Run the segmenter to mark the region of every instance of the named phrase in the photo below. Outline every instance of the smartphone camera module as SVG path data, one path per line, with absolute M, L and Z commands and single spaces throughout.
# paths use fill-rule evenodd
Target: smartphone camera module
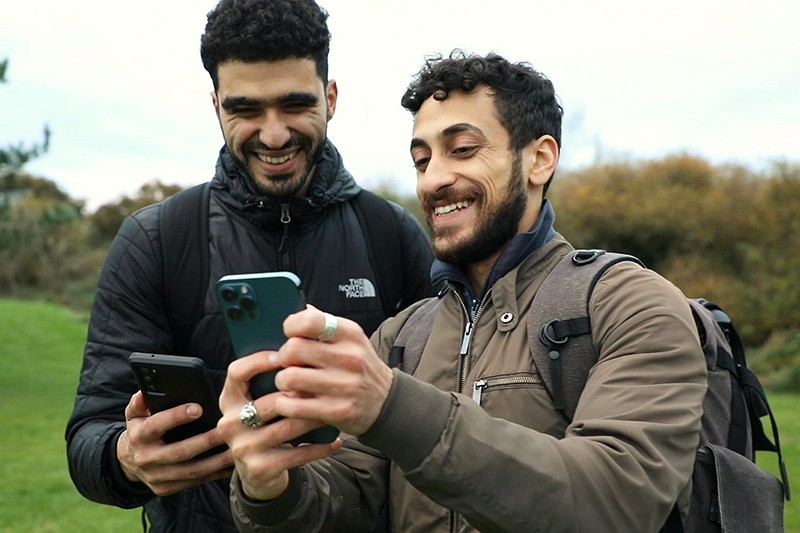
M 259 317 L 259 307 L 253 290 L 247 283 L 230 283 L 223 286 L 219 289 L 220 301 L 223 307 L 223 311 L 229 319 L 237 322 L 244 321 L 256 321 Z
M 144 384 L 145 388 L 149 391 L 154 392 L 162 392 L 160 382 L 159 376 L 157 372 L 154 368 L 142 367 L 140 370 L 141 380 Z

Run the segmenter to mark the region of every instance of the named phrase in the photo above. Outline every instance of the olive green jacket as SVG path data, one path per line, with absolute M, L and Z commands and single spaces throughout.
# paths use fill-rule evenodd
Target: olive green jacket
M 688 304 L 680 291 L 657 274 L 628 261 L 613 266 L 599 279 L 589 303 L 593 340 L 600 359 L 592 369 L 571 424 L 555 411 L 531 358 L 525 321 L 537 288 L 559 259 L 573 248 L 558 235 L 493 284 L 471 328 L 471 340 L 464 356 L 460 356 L 468 320 L 458 291 L 448 291 L 437 311 L 430 337 L 413 377 L 396 370 L 392 390 L 375 425 L 357 440 L 352 438 L 331 458 L 291 471 L 289 488 L 277 501 L 253 502 L 242 495 L 237 479 L 233 482 L 232 499 L 235 520 L 240 530 L 291 531 L 373 531 L 383 503 L 387 501 L 392 532 L 542 531 L 641 532 L 658 531 L 677 499 L 686 511 L 706 384 L 705 364 Z M 393 342 L 413 307 L 385 322 L 372 337 L 377 352 L 387 360 Z M 499 385 L 482 389 L 480 405 L 471 397 L 475 381 L 500 377 Z

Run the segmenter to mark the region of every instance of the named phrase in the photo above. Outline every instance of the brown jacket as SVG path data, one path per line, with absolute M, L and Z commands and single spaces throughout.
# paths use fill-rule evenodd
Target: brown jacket
M 353 438 L 332 458 L 292 471 L 290 488 L 280 499 L 265 503 L 246 502 L 235 481 L 232 499 L 237 526 L 247 531 L 257 525 L 272 531 L 371 531 L 387 491 L 392 531 L 527 531 L 655 532 L 660 528 L 677 498 L 686 505 L 706 386 L 704 361 L 690 310 L 681 292 L 657 274 L 632 263 L 615 264 L 599 281 L 589 303 L 593 340 L 600 356 L 589 377 L 572 423 L 567 425 L 553 407 L 530 356 L 525 320 L 535 292 L 548 272 L 571 247 L 558 235 L 493 285 L 474 323 L 466 357 L 459 356 L 467 320 L 457 291 L 450 291 L 438 309 L 430 338 L 413 378 L 396 370 L 392 391 L 375 425 L 357 441 Z M 385 322 L 372 338 L 379 355 L 386 357 L 411 309 Z M 480 406 L 471 398 L 474 381 L 497 376 L 519 378 L 504 380 L 507 384 L 483 390 Z M 512 321 L 498 319 L 509 312 Z

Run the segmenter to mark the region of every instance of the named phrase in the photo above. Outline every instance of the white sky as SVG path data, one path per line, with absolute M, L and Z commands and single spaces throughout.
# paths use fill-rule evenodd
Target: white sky
M 328 132 L 357 181 L 367 187 L 390 179 L 401 191 L 413 191 L 414 175 L 408 150 L 412 117 L 398 105 L 401 94 L 427 54 L 461 48 L 481 53 L 497 51 L 513 61 L 529 61 L 553 81 L 565 109 L 562 167 L 577 167 L 600 157 L 652 158 L 684 150 L 716 163 L 736 162 L 758 170 L 777 160 L 799 161 L 800 106 L 800 3 L 795 0 L 737 1 L 674 0 L 670 2 L 564 0 L 546 3 L 533 0 L 318 0 L 329 11 L 332 36 L 330 74 L 339 86 L 339 102 Z M 0 58 L 10 58 L 6 84 L 0 85 L 0 145 L 39 142 L 45 122 L 53 132 L 50 152 L 26 167 L 29 172 L 55 181 L 74 198 L 86 200 L 89 210 L 133 192 L 150 179 L 187 185 L 210 179 L 222 140 L 210 100 L 211 83 L 199 60 L 199 37 L 215 0 L 138 0 L 130 3 L 105 0 L 10 0 L 0 10 Z

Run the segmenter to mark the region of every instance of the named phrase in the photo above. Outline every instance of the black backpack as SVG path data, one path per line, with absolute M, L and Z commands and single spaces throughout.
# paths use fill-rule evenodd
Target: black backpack
M 159 215 L 159 231 L 161 240 L 163 284 L 165 292 L 165 306 L 175 341 L 174 353 L 178 355 L 190 355 L 190 341 L 193 330 L 201 316 L 209 274 L 208 230 L 210 181 L 178 192 L 162 202 Z M 363 188 L 356 196 L 353 203 L 357 217 L 366 237 L 369 261 L 376 275 L 377 289 L 386 316 L 393 316 L 397 311 L 406 285 L 402 247 L 397 245 L 401 240 L 401 223 L 395 210 L 386 200 Z
M 663 530 L 667 532 L 783 532 L 783 502 L 790 499 L 788 479 L 781 451 L 777 424 L 769 405 L 763 388 L 754 373 L 747 368 L 743 346 L 730 318 L 716 305 L 701 299 L 690 299 L 689 303 L 696 323 L 708 370 L 708 390 L 705 397 L 700 442 L 696 455 L 690 511 L 686 520 L 682 521 L 676 505 Z M 535 296 L 527 322 L 529 345 L 533 359 L 556 408 L 567 421 L 571 420 L 591 368 L 599 359 L 592 344 L 588 302 L 595 284 L 608 268 L 622 261 L 641 262 L 633 256 L 609 253 L 602 250 L 577 250 L 565 256 L 545 279 Z M 429 336 L 440 298 L 432 298 L 418 303 L 400 331 L 390 354 L 389 364 L 413 375 Z M 781 479 L 755 465 L 755 451 L 771 451 L 777 454 Z M 760 418 L 769 415 L 774 443 L 766 435 Z

